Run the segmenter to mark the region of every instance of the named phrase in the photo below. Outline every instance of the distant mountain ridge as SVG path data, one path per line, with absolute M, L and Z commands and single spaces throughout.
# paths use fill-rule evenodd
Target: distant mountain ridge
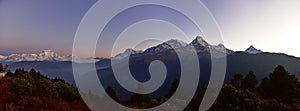
M 130 58 L 130 70 L 135 73 L 135 77 L 139 80 L 144 81 L 150 75 L 147 75 L 148 71 L 148 65 L 154 60 L 161 60 L 168 65 L 169 70 L 175 75 L 178 76 L 176 71 L 180 71 L 180 67 L 178 67 L 179 62 L 176 53 L 173 48 L 175 48 L 179 51 L 190 50 L 184 47 L 192 46 L 195 47 L 198 57 L 199 63 L 201 63 L 201 76 L 203 81 L 207 81 L 210 75 L 211 57 L 211 53 L 227 55 L 227 67 L 225 83 L 229 81 L 233 74 L 240 73 L 246 74 L 249 71 L 254 71 L 255 74 L 257 74 L 258 80 L 270 73 L 277 65 L 283 65 L 289 71 L 294 74 L 298 77 L 300 77 L 300 69 L 297 67 L 300 66 L 300 58 L 295 57 L 280 53 L 272 53 L 264 52 L 251 46 L 244 51 L 234 51 L 227 48 L 222 44 L 212 45 L 206 42 L 202 37 L 199 36 L 189 43 L 185 43 L 179 40 L 170 40 L 165 42 L 149 48 L 143 51 L 136 51 L 132 49 L 128 49 L 123 53 L 121 53 L 114 57 L 110 58 L 86 58 L 86 60 L 90 60 L 97 59 L 96 63 L 86 62 L 77 63 L 84 67 L 86 63 L 87 64 L 95 64 L 96 68 L 99 73 L 104 73 L 101 75 L 106 75 L 107 78 L 102 80 L 110 82 L 110 79 L 114 77 L 111 75 L 111 60 L 114 59 L 121 60 L 129 56 Z M 64 56 L 70 59 L 59 59 L 64 57 L 58 55 L 51 51 L 44 51 L 38 54 L 26 54 L 10 55 L 11 57 L 22 58 L 20 59 L 16 59 L 16 62 L 10 62 L 10 68 L 13 72 L 17 68 L 23 68 L 27 70 L 34 68 L 51 77 L 59 77 L 69 82 L 74 83 L 73 77 L 71 56 Z M 2 60 L 7 60 L 8 56 L 0 56 L 0 62 L 4 62 Z M 29 57 L 34 59 L 22 59 L 23 56 Z M 19 61 L 21 60 L 32 60 L 30 61 Z M 39 59 L 36 59 L 33 57 L 39 57 Z
M 165 89 L 171 85 L 172 81 L 181 77 L 181 71 L 180 62 L 178 57 L 174 49 L 181 51 L 189 51 L 190 49 L 184 47 L 193 46 L 196 50 L 200 67 L 199 89 L 203 85 L 208 83 L 212 69 L 211 65 L 212 53 L 219 55 L 226 55 L 227 59 L 225 78 L 224 82 L 228 83 L 235 73 L 236 74 L 241 73 L 245 76 L 249 71 L 253 71 L 256 76 L 258 81 L 260 81 L 270 73 L 273 71 L 276 66 L 281 65 L 285 67 L 290 73 L 295 74 L 299 79 L 300 75 L 300 69 L 298 68 L 300 65 L 300 59 L 296 57 L 285 55 L 287 54 L 272 53 L 264 52 L 251 46 L 244 51 L 235 51 L 228 49 L 222 44 L 216 45 L 212 45 L 206 42 L 202 37 L 198 36 L 190 43 L 183 43 L 176 40 L 172 40 L 159 44 L 156 46 L 149 48 L 144 51 L 140 51 L 137 53 L 131 48 L 132 53 L 126 52 L 129 57 L 129 63 L 123 63 L 125 62 L 116 63 L 117 67 L 128 67 L 123 64 L 129 64 L 129 67 L 131 73 L 135 79 L 141 82 L 144 82 L 151 78 L 148 67 L 151 62 L 155 60 L 159 60 L 163 62 L 167 69 L 167 76 L 164 84 L 155 92 L 149 95 L 156 97 L 163 95 L 166 91 Z M 97 69 L 98 76 L 103 86 L 106 87 L 111 86 L 118 91 L 122 92 L 123 96 L 119 97 L 127 97 L 123 95 L 130 95 L 122 86 L 121 87 L 115 78 L 113 70 L 111 66 L 110 66 Z M 95 64 L 103 64 L 104 62 L 100 61 Z M 217 59 L 224 57 L 225 56 L 217 56 Z M 93 84 L 86 82 L 87 86 Z M 126 78 L 126 76 L 119 75 L 123 78 Z M 124 99 L 129 99 L 127 98 L 121 98 Z
M 0 55 L 0 62 L 15 62 L 32 61 L 50 61 L 54 62 L 61 61 L 72 61 L 72 60 L 72 55 L 65 56 L 61 56 L 54 52 L 55 51 L 49 50 L 43 50 L 43 51 L 37 54 L 33 53 L 34 54 L 13 54 L 6 56 L 4 56 Z M 76 60 L 76 62 L 82 63 L 91 62 L 93 59 L 97 61 L 101 60 L 101 58 L 86 58 L 73 56 Z
M 153 47 L 147 48 L 146 50 L 142 51 L 141 50 L 137 51 L 133 49 L 128 49 L 121 53 L 111 58 L 121 59 L 129 55 L 148 54 L 152 54 L 164 52 L 169 50 L 182 48 L 188 46 L 194 46 L 196 50 L 197 53 L 212 51 L 214 51 L 210 53 L 224 53 L 227 55 L 234 53 L 235 51 L 232 50 L 227 48 L 222 44 L 214 45 L 212 45 L 206 42 L 203 37 L 199 36 L 197 36 L 194 40 L 189 43 L 186 43 L 180 40 L 172 39 L 169 40 Z M 61 56 L 51 50 L 45 50 L 41 52 L 36 54 L 35 53 L 31 54 L 13 54 L 6 56 L 0 55 L 0 62 L 14 62 L 33 61 L 54 61 L 52 62 L 59 61 L 72 61 L 72 55 L 65 56 Z M 94 58 L 88 57 L 90 58 L 79 57 L 73 56 L 76 60 L 77 62 L 82 63 L 86 63 L 91 62 L 94 60 L 97 62 L 103 59 L 104 58 Z M 252 54 L 264 53 L 260 50 L 255 48 L 251 45 L 248 49 L 245 50 L 245 52 Z
M 142 51 L 138 51 L 131 49 L 127 49 L 125 52 L 121 53 L 114 57 L 112 58 L 120 59 L 125 58 L 125 57 L 130 55 L 133 56 L 141 56 L 150 55 L 167 52 L 170 51 L 174 51 L 172 50 L 177 49 L 180 51 L 185 50 L 183 51 L 194 50 L 185 47 L 194 47 L 196 52 L 200 54 L 205 52 L 206 53 L 208 52 L 213 53 L 217 55 L 219 54 L 221 55 L 223 54 L 228 55 L 234 52 L 233 50 L 226 48 L 223 44 L 213 45 L 210 44 L 205 41 L 203 37 L 199 36 L 197 36 L 192 42 L 188 43 L 182 42 L 184 41 L 174 39 L 170 39 L 170 40 L 157 45 L 146 49 L 147 50 Z M 211 51 L 213 52 L 210 52 Z
M 200 53 L 204 51 L 209 51 L 210 48 L 212 50 L 210 51 L 222 52 L 221 49 L 225 48 L 226 50 L 226 54 L 229 54 L 234 52 L 235 51 L 226 48 L 223 44 L 215 45 L 211 45 L 204 40 L 201 36 L 197 36 L 190 44 L 186 43 L 180 40 L 171 39 L 171 40 L 165 42 L 153 47 L 151 47 L 143 51 L 137 51 L 132 49 L 128 49 L 121 53 L 111 58 L 121 59 L 129 55 L 134 54 L 134 55 L 141 54 L 152 54 L 159 53 L 174 49 L 182 48 L 186 46 L 194 46 L 197 52 Z M 14 62 L 35 61 L 50 61 L 55 62 L 72 61 L 72 57 L 76 58 L 76 62 L 83 63 L 88 63 L 93 61 L 94 60 L 97 62 L 103 59 L 104 58 L 94 58 L 88 57 L 90 58 L 78 57 L 70 55 L 66 56 L 62 56 L 58 54 L 51 50 L 43 50 L 43 51 L 39 53 L 23 54 L 12 54 L 7 56 L 1 55 L 0 56 L 0 62 Z
M 249 53 L 250 54 L 257 54 L 262 53 L 264 52 L 259 49 L 256 49 L 252 44 L 250 47 L 245 50 L 245 52 Z

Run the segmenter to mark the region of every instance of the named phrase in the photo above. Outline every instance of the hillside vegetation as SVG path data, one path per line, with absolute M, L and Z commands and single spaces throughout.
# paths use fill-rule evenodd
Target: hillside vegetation
M 44 110 L 53 111 L 82 111 L 89 110 L 81 99 L 80 95 L 75 87 L 67 83 L 63 80 L 58 78 L 52 79 L 49 78 L 32 69 L 28 72 L 21 69 L 17 69 L 14 73 L 8 72 L 8 74 L 0 80 L 0 111 L 40 111 Z
M 224 85 L 217 99 L 210 110 L 214 111 L 284 111 L 289 110 L 293 111 L 300 110 L 300 84 L 296 76 L 288 72 L 284 67 L 279 65 L 272 72 L 259 83 L 254 72 L 249 72 L 244 78 L 243 74 L 235 74 L 230 81 L 230 83 Z M 63 80 L 57 78 L 51 79 L 32 69 L 29 72 L 22 69 L 17 69 L 14 73 L 8 72 L 6 76 L 0 79 L 0 111 L 76 111 L 88 111 L 90 110 L 81 99 L 77 88 L 67 83 Z M 119 93 L 115 91 L 112 87 L 107 87 L 106 91 L 111 98 L 125 106 L 137 109 L 142 109 L 155 107 L 167 101 L 174 93 L 176 91 L 181 90 L 177 88 L 179 83 L 179 80 L 174 80 L 167 95 L 158 99 L 151 98 L 148 94 L 145 95 L 133 94 L 128 101 L 121 101 L 117 96 Z M 207 87 L 204 85 L 197 93 L 184 111 L 198 111 L 203 96 Z M 99 97 L 89 93 L 88 92 L 85 96 L 89 98 L 101 100 L 106 97 Z M 105 105 L 100 107 L 100 111 L 105 111 Z M 170 108 L 165 109 L 172 109 L 172 105 Z

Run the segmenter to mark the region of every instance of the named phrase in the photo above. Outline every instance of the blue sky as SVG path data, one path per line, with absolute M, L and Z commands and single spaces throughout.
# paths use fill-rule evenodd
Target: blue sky
M 61 54 L 66 55 L 71 53 L 73 40 L 78 26 L 82 18 L 86 12 L 97 0 L 14 0 L 0 0 L 0 54 L 23 53 L 36 53 L 46 49 L 51 49 Z M 213 15 L 218 23 L 223 34 L 223 40 L 226 47 L 235 50 L 244 50 L 251 45 L 263 50 L 264 51 L 277 52 L 281 52 L 300 57 L 299 36 L 300 38 L 300 1 L 298 0 L 244 0 L 201 0 L 206 5 Z M 107 54 L 97 53 L 97 56 L 107 56 Z
M 63 54 L 69 54 L 72 47 L 73 40 L 77 27 L 85 13 L 95 2 L 95 0 L 25 0 L 0 0 L 0 51 L 3 53 L 11 53 L 34 52 L 38 52 L 45 49 L 53 49 L 53 50 Z

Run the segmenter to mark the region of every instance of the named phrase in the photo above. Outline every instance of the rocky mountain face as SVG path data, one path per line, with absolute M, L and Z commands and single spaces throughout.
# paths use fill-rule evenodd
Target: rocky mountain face
M 264 52 L 260 50 L 255 48 L 252 44 L 250 47 L 245 50 L 245 52 L 246 52 L 250 54 L 257 54 L 262 53 Z

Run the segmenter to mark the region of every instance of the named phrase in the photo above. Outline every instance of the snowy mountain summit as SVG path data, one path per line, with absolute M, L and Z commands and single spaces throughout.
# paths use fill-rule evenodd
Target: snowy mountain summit
M 118 54 L 114 57 L 112 58 L 117 59 L 122 59 L 131 55 L 132 54 L 138 54 L 144 52 L 142 51 L 137 51 L 130 48 L 126 49 L 123 53 Z
M 192 44 L 195 46 L 200 46 L 198 45 L 205 47 L 209 46 L 209 44 L 205 41 L 203 37 L 199 36 L 198 36 L 192 41 L 191 45 Z
M 167 52 L 169 51 L 173 52 L 172 49 L 183 52 L 188 51 L 192 51 L 191 47 L 194 47 L 196 51 L 198 54 L 205 53 L 214 53 L 215 57 L 223 57 L 224 55 L 228 55 L 234 52 L 234 51 L 231 50 L 226 48 L 223 44 L 216 45 L 212 45 L 207 42 L 203 37 L 199 36 L 196 37 L 196 38 L 189 43 L 184 42 L 184 41 L 173 39 L 171 39 L 167 41 L 152 47 L 148 48 L 144 51 L 138 51 L 138 53 L 135 51 L 131 49 L 128 49 L 122 53 L 114 57 L 115 59 L 119 59 L 120 60 L 132 54 L 136 56 L 143 55 L 150 55 Z
M 172 40 L 169 40 L 156 46 L 149 48 L 144 51 L 147 53 L 157 53 L 166 51 L 171 49 L 175 49 L 183 47 L 187 45 L 188 44 L 180 40 L 170 39 Z
M 150 55 L 171 51 L 172 53 L 172 49 L 177 49 L 177 51 L 189 51 L 194 50 L 190 48 L 190 46 L 194 47 L 196 51 L 199 55 L 207 53 L 211 53 L 215 55 L 217 58 L 225 56 L 234 53 L 234 51 L 226 48 L 223 44 L 216 45 L 212 45 L 207 42 L 203 37 L 199 36 L 196 37 L 196 38 L 189 43 L 186 43 L 180 40 L 170 39 L 170 40 L 144 50 L 145 51 L 137 51 L 133 49 L 128 49 L 126 50 L 122 53 L 118 54 L 112 58 L 119 60 L 123 60 L 122 59 L 131 55 L 137 56 Z M 8 56 L 4 56 L 0 55 L 0 62 L 11 62 L 32 61 L 63 61 L 70 61 L 80 63 L 88 63 L 97 62 L 103 59 L 104 58 L 100 58 L 88 57 L 86 58 L 69 55 L 67 56 L 61 56 L 51 50 L 45 50 L 40 53 L 34 54 L 12 54 Z M 253 54 L 255 54 L 264 53 L 260 50 L 255 48 L 251 45 L 248 49 L 245 50 L 246 53 Z
M 58 54 L 57 54 L 51 50 L 45 50 L 43 51 L 39 54 L 37 55 L 41 57 L 53 58 L 58 57 Z
M 250 54 L 257 54 L 262 53 L 264 52 L 260 50 L 255 48 L 252 44 L 250 47 L 245 50 L 245 52 L 246 52 Z
M 12 54 L 8 56 L 0 56 L 0 62 L 13 62 L 30 61 L 72 61 L 72 56 L 73 58 L 75 56 L 68 55 L 70 56 L 61 56 L 54 52 L 55 51 L 49 50 L 45 50 L 40 53 L 36 54 Z M 75 59 L 79 61 L 75 61 L 77 62 L 87 62 L 92 61 L 93 58 L 87 58 L 75 57 Z

